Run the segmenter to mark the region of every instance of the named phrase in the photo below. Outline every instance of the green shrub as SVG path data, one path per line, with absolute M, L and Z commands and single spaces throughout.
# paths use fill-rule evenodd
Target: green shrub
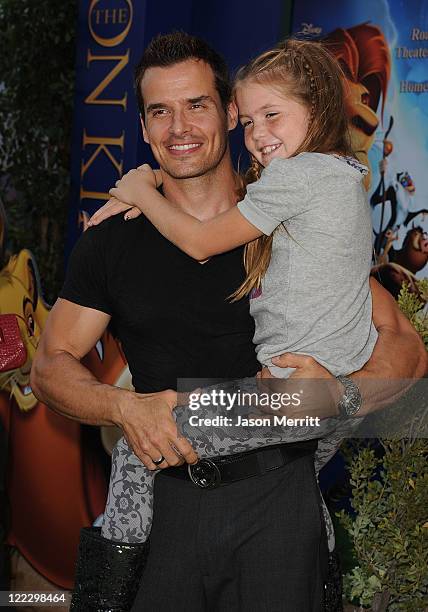
M 409 612 L 426 611 L 428 604 L 428 439 L 380 440 L 380 449 L 369 443 L 357 443 L 358 452 L 346 455 L 351 478 L 352 496 L 351 502 L 355 516 L 342 511 L 338 515 L 354 546 L 354 552 L 358 565 L 344 576 L 344 591 L 349 600 L 377 612 L 405 610 Z M 409 292 L 409 286 L 404 284 L 398 300 L 400 307 L 428 345 L 428 324 L 425 307 L 428 295 L 428 280 L 418 281 L 419 296 Z

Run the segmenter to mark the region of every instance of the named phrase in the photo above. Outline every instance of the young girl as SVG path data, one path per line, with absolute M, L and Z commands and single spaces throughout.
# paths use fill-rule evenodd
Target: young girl
M 111 192 L 116 199 L 93 216 L 91 225 L 127 208 L 128 219 L 137 215 L 134 207 L 143 212 L 163 235 L 193 258 L 201 261 L 246 243 L 245 264 L 248 277 L 231 298 L 238 299 L 250 294 L 250 309 L 256 324 L 255 341 L 259 361 L 278 377 L 288 377 L 294 370 L 277 368 L 272 363 L 272 358 L 285 352 L 309 354 L 336 376 L 359 370 L 371 356 L 377 337 L 372 318 L 369 278 L 371 255 L 371 218 L 363 184 L 367 169 L 353 158 L 348 139 L 341 70 L 336 61 L 319 43 L 289 39 L 285 44 L 263 54 L 240 71 L 236 80 L 235 93 L 246 144 L 252 159 L 246 196 L 237 206 L 203 223 L 169 203 L 156 189 L 156 176 L 149 168 L 129 172 Z M 144 541 L 150 532 L 154 472 L 147 470 L 125 444 L 119 443 L 112 457 L 112 474 L 102 533 L 107 538 L 133 542 Z M 211 444 L 206 447 L 198 442 L 197 429 L 188 427 L 189 410 L 177 408 L 175 414 L 179 430 L 193 443 L 200 457 L 225 455 L 280 441 L 269 428 L 261 428 L 256 437 L 243 430 L 217 437 L 213 427 Z M 129 504 L 129 495 L 132 499 L 132 510 L 124 521 L 123 508 Z M 321 437 L 321 431 L 303 432 L 301 436 Z

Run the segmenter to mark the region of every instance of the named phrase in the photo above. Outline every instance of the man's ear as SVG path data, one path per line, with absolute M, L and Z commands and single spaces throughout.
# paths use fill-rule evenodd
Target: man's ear
M 235 101 L 234 100 L 229 103 L 229 104 L 227 108 L 228 124 L 228 129 L 229 131 L 234 130 L 236 126 L 238 121 L 238 109 Z
M 150 143 L 147 131 L 145 125 L 144 120 L 142 115 L 140 115 L 140 119 L 142 128 L 143 136 L 144 141 L 148 144 L 150 144 Z

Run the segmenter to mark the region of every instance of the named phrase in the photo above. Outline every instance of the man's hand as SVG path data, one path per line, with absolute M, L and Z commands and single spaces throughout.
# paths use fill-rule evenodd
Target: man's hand
M 378 332 L 379 336 L 372 355 L 362 369 L 350 375 L 359 387 L 363 400 L 362 405 L 356 416 L 361 417 L 386 407 L 394 402 L 410 388 L 420 378 L 428 375 L 428 358 L 426 349 L 417 332 L 400 310 L 394 299 L 372 276 L 370 282 L 373 304 L 373 322 Z M 272 360 L 274 364 L 280 367 L 297 367 L 296 373 L 288 380 L 306 378 L 332 378 L 332 396 L 339 401 L 343 394 L 340 383 L 333 383 L 334 377 L 311 358 L 298 355 L 285 354 Z M 270 371 L 262 373 L 261 377 L 270 376 Z
M 335 379 L 335 377 L 325 368 L 321 365 L 311 356 L 289 353 L 285 353 L 277 357 L 272 357 L 272 363 L 277 366 L 283 368 L 297 368 L 290 377 L 291 378 L 322 379 Z
M 34 360 L 31 376 L 31 384 L 34 392 L 38 398 L 60 414 L 89 425 L 119 426 L 136 454 L 149 469 L 177 464 L 185 460 L 191 463 L 197 461 L 197 456 L 188 441 L 179 436 L 172 412 L 177 403 L 177 393 L 169 390 L 158 393 L 140 394 L 100 382 L 80 362 L 95 344 L 109 324 L 110 315 L 100 311 L 75 304 L 64 299 L 59 299 L 51 311 Z M 160 459 L 161 455 L 165 457 L 165 461 L 157 467 L 152 460 Z
M 285 353 L 277 357 L 272 358 L 272 363 L 278 367 L 287 368 L 297 368 L 288 379 L 281 379 L 273 377 L 269 369 L 265 367 L 258 375 L 261 384 L 272 392 L 280 393 L 297 394 L 301 400 L 299 406 L 293 406 L 285 408 L 279 412 L 288 416 L 297 418 L 308 416 L 323 418 L 338 416 L 338 404 L 343 394 L 342 386 L 333 375 L 313 358 L 309 356 L 289 353 Z
M 170 466 L 181 465 L 185 461 L 191 464 L 197 461 L 198 457 L 189 442 L 183 437 L 179 435 L 175 421 L 172 415 L 172 411 L 177 404 L 177 392 L 170 390 L 148 394 L 129 393 L 120 403 L 120 420 L 119 425 L 122 429 L 130 447 L 148 469 L 153 470 L 166 468 Z M 165 457 L 161 464 L 156 465 L 152 462 L 161 457 Z

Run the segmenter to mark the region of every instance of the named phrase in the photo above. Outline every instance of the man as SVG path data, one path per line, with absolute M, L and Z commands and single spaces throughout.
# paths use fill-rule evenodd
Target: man
M 259 467 L 269 455 L 273 463 L 248 474 L 248 455 L 227 464 L 228 470 L 243 469 L 248 476 L 208 491 L 195 487 L 186 477 L 181 462 L 194 463 L 197 458 L 187 441 L 179 437 L 171 414 L 177 378 L 238 378 L 254 375 L 258 369 L 251 340 L 254 329 L 245 299 L 231 304 L 227 299 L 243 279 L 242 248 L 198 264 L 165 240 L 143 216 L 130 223 L 117 216 L 84 233 L 73 253 L 65 286 L 53 309 L 33 367 L 32 384 L 37 396 L 60 413 L 91 425 L 119 425 L 133 450 L 147 467 L 164 469 L 156 479 L 154 516 L 147 565 L 133 610 L 147 611 L 260 610 L 320 610 L 325 573 L 326 547 L 320 515 L 319 495 L 313 470 L 313 454 L 300 447 L 298 459 L 289 463 L 281 449 L 257 451 Z M 203 42 L 181 33 L 156 38 L 146 50 L 135 74 L 144 136 L 162 170 L 163 190 L 170 201 L 200 219 L 207 219 L 236 204 L 238 184 L 229 155 L 228 130 L 235 128 L 237 116 L 224 61 Z M 426 366 L 425 353 L 416 333 L 377 284 L 373 284 L 374 320 L 381 336 L 372 359 L 356 377 L 408 378 L 424 374 Z M 136 394 L 100 383 L 79 363 L 112 319 L 129 363 Z M 305 356 L 284 356 L 280 365 L 293 365 L 306 377 L 329 376 L 321 366 Z M 391 347 L 404 358 L 399 364 L 391 362 Z M 374 407 L 367 399 L 360 412 L 369 411 Z

